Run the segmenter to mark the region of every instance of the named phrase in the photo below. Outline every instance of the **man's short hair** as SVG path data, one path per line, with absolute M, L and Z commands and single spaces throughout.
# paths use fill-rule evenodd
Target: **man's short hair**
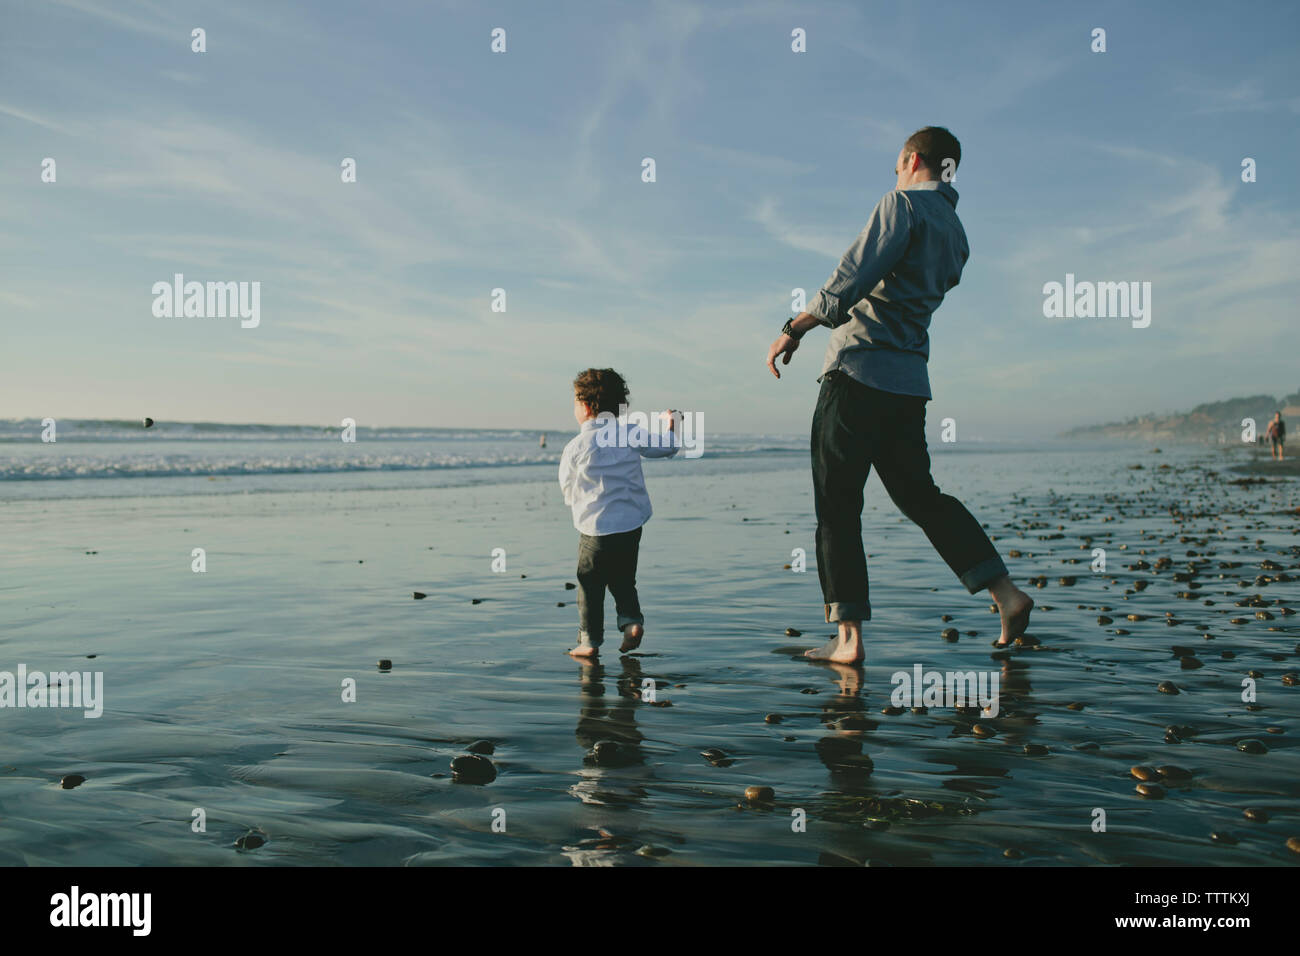
M 629 392 L 625 381 L 621 375 L 611 368 L 600 369 L 588 368 L 578 374 L 573 383 L 576 399 L 586 404 L 597 414 L 607 412 L 618 414 L 620 405 L 627 404 Z
M 961 149 L 959 141 L 947 128 L 928 126 L 915 132 L 909 137 L 904 146 L 904 153 L 917 153 L 926 167 L 935 174 L 942 174 L 944 170 L 944 159 L 952 159 L 951 169 L 955 171 L 961 160 Z

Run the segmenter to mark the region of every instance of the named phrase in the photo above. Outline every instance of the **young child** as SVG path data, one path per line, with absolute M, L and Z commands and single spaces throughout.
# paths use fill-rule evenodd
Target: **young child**
M 574 416 L 580 427 L 579 434 L 563 449 L 558 478 L 567 504 L 571 506 L 575 528 L 580 532 L 578 567 L 579 644 L 568 653 L 579 658 L 594 658 L 603 641 L 605 588 L 614 596 L 618 628 L 623 634 L 620 654 L 636 649 L 642 641 L 644 626 L 635 583 L 641 529 L 652 513 L 641 467 L 641 457 L 669 457 L 677 453 L 676 441 L 659 443 L 665 447 L 652 447 L 649 434 L 643 429 L 614 421 L 621 407 L 627 404 L 628 390 L 624 380 L 614 369 L 586 369 L 574 381 Z M 670 436 L 674 434 L 674 413 L 665 411 Z

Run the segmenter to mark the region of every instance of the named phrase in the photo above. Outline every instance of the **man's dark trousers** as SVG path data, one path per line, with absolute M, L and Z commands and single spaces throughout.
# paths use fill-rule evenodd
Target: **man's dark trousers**
M 930 461 L 924 433 L 926 398 L 881 391 L 859 382 L 839 370 L 824 376 L 813 421 L 811 446 L 815 490 L 817 562 L 828 622 L 870 619 L 867 565 L 860 531 L 864 486 L 873 465 L 895 505 L 924 531 L 929 540 L 970 593 L 976 593 L 1007 573 L 1005 565 L 979 523 L 955 497 L 941 493 L 930 476 Z

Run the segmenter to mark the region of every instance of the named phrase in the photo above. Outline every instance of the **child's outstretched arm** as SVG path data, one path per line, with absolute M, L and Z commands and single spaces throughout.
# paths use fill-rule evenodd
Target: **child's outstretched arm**
M 638 447 L 639 454 L 643 457 L 650 458 L 663 458 L 675 456 L 680 446 L 680 438 L 676 431 L 676 424 L 682 414 L 678 411 L 668 410 L 661 414 L 660 418 L 668 422 L 668 435 L 670 439 L 666 445 L 653 447 L 649 441 L 639 442 Z

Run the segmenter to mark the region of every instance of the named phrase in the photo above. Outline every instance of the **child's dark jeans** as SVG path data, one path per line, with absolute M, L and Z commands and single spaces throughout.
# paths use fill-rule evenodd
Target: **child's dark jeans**
M 577 573 L 580 628 L 583 642 L 599 648 L 603 641 L 605 592 L 607 587 L 614 597 L 619 630 L 630 624 L 644 624 L 635 584 L 641 527 L 629 532 L 597 536 L 581 535 Z

